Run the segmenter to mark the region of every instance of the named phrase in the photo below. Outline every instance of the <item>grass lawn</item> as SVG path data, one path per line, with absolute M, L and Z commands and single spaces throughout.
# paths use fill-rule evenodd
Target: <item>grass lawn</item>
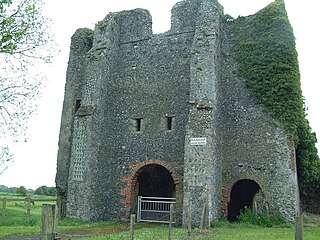
M 239 224 L 229 224 L 231 225 L 214 227 L 201 233 L 200 234 L 199 229 L 193 229 L 191 238 L 188 238 L 186 229 L 182 228 L 173 228 L 172 233 L 172 239 L 197 239 L 201 240 L 218 239 L 232 240 L 237 239 L 264 240 L 275 240 L 277 239 L 290 240 L 294 239 L 294 227 L 270 228 L 264 228 L 251 226 L 247 226 Z M 66 234 L 63 239 L 80 239 L 88 240 L 93 239 L 97 240 L 112 239 L 116 240 L 125 239 L 129 239 L 128 223 L 110 222 L 104 222 L 86 223 L 76 220 L 65 219 L 59 222 L 58 232 Z M 135 239 L 140 240 L 151 239 L 155 240 L 168 239 L 168 225 L 150 224 L 135 224 Z M 2 226 L 0 229 L 0 238 L 5 236 L 16 235 L 24 235 L 39 234 L 39 227 L 35 226 L 26 227 L 22 226 L 12 226 L 8 227 Z M 320 240 L 320 226 L 317 227 L 305 227 L 304 236 L 305 240 Z M 98 237 L 91 237 L 94 235 Z M 71 234 L 73 237 L 69 237 Z
M 236 223 L 232 224 L 225 221 L 221 221 L 214 224 L 214 226 L 200 234 L 199 229 L 193 229 L 191 238 L 187 236 L 187 230 L 184 228 L 173 228 L 172 233 L 172 239 L 199 239 L 203 240 L 214 239 L 218 239 L 233 240 L 238 239 L 261 240 L 273 240 L 280 239 L 285 240 L 294 239 L 295 232 L 294 227 L 289 225 L 281 227 L 265 228 L 244 224 Z M 44 202 L 36 202 L 31 207 L 31 216 L 27 216 L 27 209 L 24 197 L 20 197 L 22 201 L 16 202 L 8 201 L 6 209 L 6 223 L 3 222 L 0 214 L 0 238 L 8 236 L 19 235 L 23 236 L 39 234 L 40 230 L 40 225 L 41 207 Z M 64 219 L 59 221 L 58 232 L 70 235 L 79 235 L 79 237 L 66 237 L 62 239 L 81 239 L 91 239 L 101 240 L 108 239 L 129 239 L 129 224 L 114 221 L 104 222 L 94 222 L 90 223 L 72 219 Z M 163 224 L 143 224 L 135 224 L 135 239 L 140 240 L 155 240 L 168 239 L 168 226 Z M 320 216 L 307 214 L 304 218 L 304 240 L 320 240 Z M 32 196 L 32 198 L 43 199 L 49 199 L 45 196 Z M 11 196 L 5 195 L 7 199 L 17 198 L 17 196 Z M 83 236 L 91 236 L 94 235 L 98 237 L 85 237 Z M 0 200 L 5 196 L 0 194 Z
M 27 203 L 25 200 L 26 196 L 22 196 L 6 193 L 0 192 L 0 207 L 1 211 L 0 216 L 0 237 L 11 235 L 27 235 L 41 232 L 40 231 L 40 220 L 42 204 L 45 203 L 49 203 L 54 204 L 54 202 L 47 202 L 42 200 L 54 200 L 55 197 L 33 195 L 31 199 L 37 199 L 42 201 L 35 201 L 34 204 L 31 204 L 30 212 L 30 216 L 28 216 L 27 211 Z M 3 198 L 7 198 L 6 205 L 6 218 L 4 222 L 3 215 Z M 12 199 L 20 199 L 20 201 L 9 201 Z
M 198 229 L 193 229 L 192 235 L 190 239 L 199 239 L 203 240 L 216 239 L 232 240 L 239 239 L 262 240 L 274 240 L 279 239 L 286 240 L 290 240 L 294 239 L 294 228 L 255 228 L 241 227 L 237 228 L 221 227 L 211 228 L 200 234 Z M 88 240 L 93 239 L 97 240 L 112 239 L 116 240 L 125 239 L 129 239 L 129 233 L 128 231 L 117 233 L 112 233 L 111 229 L 118 231 L 127 230 L 128 225 L 118 224 L 111 226 L 106 223 L 105 227 L 101 223 L 99 227 L 95 226 L 89 226 L 83 227 L 79 226 L 59 227 L 59 232 L 67 234 L 66 236 L 73 235 L 75 236 L 71 239 L 79 239 Z M 139 240 L 154 239 L 168 239 L 168 227 L 164 225 L 157 225 L 149 226 L 137 224 L 135 232 L 135 239 Z M 13 235 L 30 235 L 39 233 L 39 227 L 25 227 L 0 227 L 0 238 L 3 237 Z M 317 228 L 305 228 L 304 235 L 305 240 L 320 240 L 320 227 Z M 187 234 L 187 230 L 182 228 L 173 228 L 172 233 L 172 239 L 188 239 Z M 110 236 L 101 236 L 106 235 L 106 230 Z M 92 235 L 97 235 L 97 237 L 92 237 Z M 91 236 L 86 238 L 85 236 Z M 64 239 L 70 239 L 69 237 Z
M 200 239 L 202 240 L 217 239 L 233 240 L 238 239 L 263 240 L 275 240 L 277 239 L 290 240 L 294 239 L 294 227 L 272 228 L 264 228 L 248 226 L 243 226 L 239 224 L 233 224 L 233 226 L 224 226 L 214 227 L 201 233 L 200 234 L 199 229 L 193 229 L 191 238 L 188 238 L 186 229 L 182 228 L 173 228 L 172 233 L 172 239 Z M 86 240 L 94 239 L 97 240 L 112 239 L 116 240 L 125 239 L 129 239 L 129 225 L 125 223 L 109 222 L 85 223 L 75 220 L 64 220 L 59 222 L 58 232 L 66 234 L 64 239 L 71 239 L 69 236 L 72 235 L 72 239 L 81 239 Z M 135 224 L 135 239 L 139 240 L 154 239 L 152 240 L 168 239 L 168 225 L 150 224 Z M 0 238 L 5 236 L 16 235 L 30 235 L 39 233 L 39 226 L 0 226 Z M 320 226 L 317 227 L 305 227 L 304 236 L 305 240 L 320 240 Z M 94 235 L 98 237 L 91 237 Z
M 227 227 L 223 227 L 211 228 L 207 230 L 202 233 L 199 232 L 199 229 L 193 229 L 191 238 L 189 238 L 187 234 L 187 230 L 182 228 L 174 228 L 172 232 L 172 239 L 198 239 L 205 240 L 214 239 L 233 240 L 237 239 L 264 240 L 275 240 L 279 239 L 286 240 L 291 240 L 295 238 L 295 231 L 293 227 L 287 228 L 254 228 L 238 226 L 233 228 Z M 156 225 L 152 227 L 148 227 L 140 228 L 135 230 L 134 239 L 141 240 L 150 239 L 159 240 L 163 239 L 168 239 L 168 227 L 163 225 L 162 226 Z M 93 239 L 98 240 L 112 239 L 116 240 L 125 239 L 129 239 L 129 232 L 125 232 L 117 234 L 112 234 L 111 236 L 107 236 L 82 238 L 80 239 L 87 240 Z M 304 240 L 320 240 L 320 228 L 312 229 L 306 228 L 304 234 Z
M 25 226 L 40 225 L 40 218 L 41 214 L 42 204 L 46 203 L 55 204 L 55 197 L 43 196 L 36 196 L 38 195 L 31 196 L 32 200 L 38 200 L 30 204 L 30 216 L 27 215 L 27 205 L 26 196 L 12 195 L 5 194 L 0 192 L 1 208 L 1 213 L 0 226 L 12 226 L 16 225 Z M 2 217 L 3 209 L 3 199 L 5 198 L 7 199 L 6 204 L 6 218 L 5 223 Z M 21 201 L 9 201 L 13 199 L 18 199 Z M 45 200 L 53 200 L 49 202 Z

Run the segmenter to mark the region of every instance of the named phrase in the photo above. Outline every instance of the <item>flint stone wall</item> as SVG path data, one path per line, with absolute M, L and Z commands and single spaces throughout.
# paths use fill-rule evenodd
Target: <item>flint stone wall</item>
M 134 188 L 135 181 L 129 176 L 134 176 L 133 167 L 151 161 L 162 163 L 175 174 L 176 194 L 178 205 L 178 222 L 186 221 L 188 205 L 192 200 L 194 214 L 194 223 L 199 224 L 203 205 L 208 204 L 208 217 L 210 221 L 225 216 L 233 184 L 242 179 L 251 179 L 258 183 L 273 211 L 278 210 L 289 219 L 293 219 L 294 215 L 297 210 L 297 191 L 294 146 L 280 125 L 265 112 L 263 106 L 256 104 L 244 84 L 245 80 L 236 75 L 237 64 L 232 59 L 230 52 L 230 32 L 223 16 L 223 9 L 217 1 L 203 0 L 192 1 L 187 0 L 177 4 L 172 10 L 172 26 L 168 32 L 156 35 L 152 34 L 151 25 L 152 20 L 148 11 L 141 9 L 108 14 L 103 21 L 97 23 L 95 30 L 79 29 L 72 38 L 60 132 L 56 182 L 61 208 L 65 206 L 67 215 L 89 220 L 104 219 L 120 219 L 135 211 Z M 191 146 L 190 140 L 196 137 L 206 138 L 206 146 Z M 167 117 L 174 117 L 173 130 L 167 130 L 165 126 Z M 137 132 L 136 119 L 141 119 L 141 129 Z

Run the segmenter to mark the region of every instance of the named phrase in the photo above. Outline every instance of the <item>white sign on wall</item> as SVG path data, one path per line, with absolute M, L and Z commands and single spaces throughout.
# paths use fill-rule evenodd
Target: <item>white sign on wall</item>
M 191 138 L 190 141 L 190 145 L 206 145 L 207 141 L 207 138 L 203 137 L 198 137 L 200 138 Z

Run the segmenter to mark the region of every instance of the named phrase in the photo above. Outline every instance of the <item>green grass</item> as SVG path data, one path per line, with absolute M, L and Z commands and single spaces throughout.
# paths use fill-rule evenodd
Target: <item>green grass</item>
M 36 234 L 40 232 L 40 227 L 38 226 L 0 226 L 0 238 L 3 237 L 7 236 L 22 235 L 31 235 Z
M 278 228 L 265 228 L 254 226 L 246 226 L 243 224 L 227 224 L 223 223 L 201 233 L 200 233 L 199 229 L 193 229 L 191 239 L 199 239 L 203 240 L 210 239 L 224 239 L 228 240 L 241 239 L 264 240 L 271 240 L 280 239 L 285 240 L 294 239 L 294 227 Z M 79 236 L 72 239 L 79 239 L 80 236 L 87 236 L 97 235 L 97 237 L 85 237 L 80 239 L 88 240 L 93 239 L 97 240 L 112 239 L 116 240 L 125 239 L 129 239 L 129 226 L 127 223 L 111 222 L 101 222 L 87 223 L 76 220 L 67 219 L 59 222 L 58 233 L 64 233 Z M 168 225 L 138 224 L 135 227 L 135 240 L 154 239 L 168 239 Z M 16 226 L 2 226 L 0 229 L 0 237 L 12 235 L 27 235 L 39 233 L 39 227 L 35 226 L 21 227 L 17 228 Z M 304 236 L 306 240 L 316 240 L 320 239 L 320 227 L 305 227 Z M 187 234 L 187 230 L 184 228 L 173 228 L 172 233 L 172 239 L 188 239 Z M 105 235 L 110 233 L 110 236 L 98 236 L 101 235 Z
M 228 240 L 241 239 L 264 240 L 273 240 L 278 239 L 285 240 L 294 239 L 294 228 L 264 228 L 258 227 L 252 228 L 253 227 L 234 226 L 236 225 L 228 227 L 215 227 L 200 233 L 198 229 L 193 229 L 191 239 L 199 239 L 203 240 L 216 239 L 223 239 Z M 80 225 L 76 226 L 59 226 L 59 232 L 64 232 L 69 234 L 82 236 L 87 235 L 100 235 L 105 234 L 105 230 L 109 227 L 119 231 L 128 229 L 128 224 L 121 224 L 111 225 L 107 222 L 105 226 L 100 222 L 98 225 L 94 224 L 86 224 L 86 227 Z M 135 240 L 155 239 L 168 239 L 168 227 L 165 225 L 151 225 L 139 224 L 135 226 Z M 39 233 L 39 229 L 34 227 L 15 227 L 11 226 L 9 227 L 0 227 L 0 237 L 12 235 L 27 235 Z M 125 239 L 129 239 L 129 231 L 117 233 L 109 232 L 110 236 L 107 236 L 80 238 L 86 240 L 94 239 L 99 240 L 112 239 L 116 240 Z M 307 240 L 316 240 L 320 239 L 320 227 L 315 228 L 305 228 L 304 237 Z M 183 228 L 173 228 L 172 233 L 172 239 L 187 239 L 187 230 Z M 3 234 L 3 230 L 5 230 L 7 234 Z
M 10 194 L 0 193 L 0 199 L 6 198 L 7 200 L 14 199 L 19 199 L 22 201 L 6 201 L 6 222 L 3 221 L 2 216 L 0 219 L 0 226 L 40 226 L 40 220 L 42 204 L 49 203 L 53 204 L 55 202 L 36 201 L 31 205 L 30 212 L 30 216 L 28 216 L 27 211 L 27 203 L 25 200 L 26 196 L 12 195 Z M 33 195 L 32 199 L 42 200 L 55 199 L 54 197 L 42 196 Z M 3 203 L 1 200 L 1 214 L 3 207 Z
M 237 239 L 268 240 L 274 240 L 278 239 L 285 240 L 290 240 L 294 239 L 295 233 L 294 228 L 264 228 L 258 227 L 254 228 L 250 228 L 239 226 L 231 228 L 227 227 L 221 227 L 211 228 L 207 230 L 202 233 L 199 232 L 199 229 L 193 229 L 192 233 L 191 238 L 188 238 L 187 234 L 187 230 L 182 228 L 174 228 L 172 231 L 172 239 L 201 239 L 201 240 L 218 239 L 233 240 Z M 155 240 L 168 239 L 168 227 L 163 225 L 161 226 L 155 226 L 151 228 L 143 228 L 135 230 L 134 239 L 138 240 L 153 239 Z M 129 232 L 122 232 L 124 233 L 114 234 L 110 236 L 104 236 L 92 238 L 93 237 L 80 239 L 87 240 L 93 239 L 98 240 L 102 240 L 111 239 L 116 240 L 125 239 L 129 239 Z M 307 240 L 316 240 L 320 239 L 320 228 L 314 228 L 310 229 L 305 229 L 304 234 L 304 238 Z
M 172 239 L 197 239 L 203 240 L 210 239 L 222 239 L 231 240 L 238 239 L 261 240 L 276 240 L 274 239 L 290 240 L 294 239 L 295 231 L 293 225 L 284 225 L 279 227 L 265 228 L 245 223 L 230 223 L 227 221 L 218 221 L 213 223 L 213 227 L 200 234 L 199 229 L 193 229 L 191 238 L 187 237 L 187 230 L 184 228 L 172 228 Z M 59 221 L 58 232 L 73 235 L 91 236 L 94 235 L 98 237 L 82 238 L 80 239 L 88 239 L 103 240 L 112 239 L 116 240 L 125 239 L 129 239 L 129 224 L 118 221 L 110 221 L 86 222 L 74 219 L 64 219 Z M 30 235 L 39 234 L 40 230 L 40 224 L 41 208 L 42 202 L 36 202 L 31 211 L 31 217 L 26 216 L 26 204 L 23 201 L 19 202 L 8 202 L 7 211 L 7 224 L 0 223 L 0 238 L 7 236 L 19 235 L 23 236 Z M 135 240 L 150 239 L 155 240 L 168 239 L 168 226 L 163 224 L 135 224 Z M 320 239 L 320 215 L 304 214 L 304 227 L 305 225 L 304 238 L 307 240 L 316 240 Z M 48 197 L 33 196 L 43 199 Z M 7 196 L 15 199 L 18 196 Z M 79 237 L 74 237 L 71 239 L 79 239 Z M 0 200 L 3 196 L 0 193 Z
M 40 224 L 41 208 L 43 203 L 55 203 L 53 202 L 44 202 L 46 201 L 41 202 L 35 201 L 31 206 L 30 216 L 27 215 L 27 203 L 25 200 L 26 196 L 22 196 L 6 193 L 0 192 L 0 199 L 6 198 L 7 199 L 20 199 L 20 201 L 6 201 L 6 220 L 4 223 L 2 216 L 3 204 L 2 200 L 0 203 L 0 207 L 1 211 L 0 216 L 0 237 L 12 235 L 27 235 L 41 232 L 40 231 Z M 54 200 L 54 197 L 42 196 L 33 195 L 31 199 L 45 200 L 50 199 Z

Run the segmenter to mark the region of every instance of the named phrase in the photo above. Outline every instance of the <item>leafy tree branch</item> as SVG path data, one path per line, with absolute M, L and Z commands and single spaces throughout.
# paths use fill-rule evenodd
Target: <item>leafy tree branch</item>
M 0 0 L 0 149 L 8 149 L 10 144 L 16 142 L 22 142 L 26 141 L 26 130 L 30 116 L 34 113 L 37 107 L 35 103 L 41 92 L 44 79 L 39 72 L 38 66 L 45 62 L 49 62 L 54 50 L 52 37 L 49 33 L 50 25 L 50 21 L 42 14 L 43 0 Z M 8 165 L 13 159 L 13 154 L 0 154 L 0 174 Z

